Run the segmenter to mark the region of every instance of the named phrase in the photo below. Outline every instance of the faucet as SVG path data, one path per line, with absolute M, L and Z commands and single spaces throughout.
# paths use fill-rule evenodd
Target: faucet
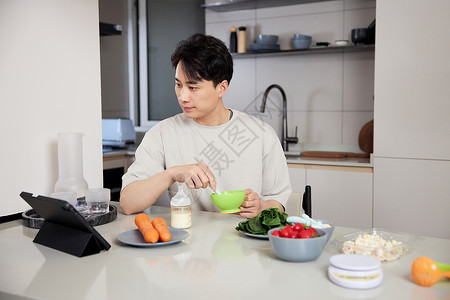
M 276 84 L 272 84 L 266 89 L 264 93 L 260 110 L 261 113 L 264 113 L 267 99 L 267 96 L 269 92 L 272 88 L 276 88 L 281 92 L 283 101 L 282 122 L 282 135 L 281 139 L 282 147 L 285 152 L 288 151 L 288 144 L 291 143 L 298 143 L 297 132 L 297 125 L 295 128 L 295 137 L 288 137 L 287 134 L 288 127 L 287 124 L 287 105 L 286 96 L 284 91 L 281 86 L 280 86 Z

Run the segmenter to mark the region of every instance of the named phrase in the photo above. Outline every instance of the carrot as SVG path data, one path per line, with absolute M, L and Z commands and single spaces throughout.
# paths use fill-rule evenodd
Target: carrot
M 152 222 L 153 226 L 159 234 L 160 240 L 163 242 L 167 242 L 171 240 L 171 234 L 164 219 L 157 217 L 158 218 L 154 218 Z
M 143 236 L 145 241 L 148 243 L 154 243 L 158 242 L 159 238 L 159 234 L 154 228 L 150 219 L 147 214 L 141 213 L 135 217 L 135 223 Z

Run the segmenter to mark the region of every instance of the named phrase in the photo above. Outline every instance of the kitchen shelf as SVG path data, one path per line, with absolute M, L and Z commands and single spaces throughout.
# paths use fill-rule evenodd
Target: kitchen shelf
M 338 46 L 318 47 L 314 47 L 306 49 L 283 50 L 279 51 L 265 52 L 256 52 L 236 53 L 232 53 L 233 58 L 240 58 L 263 57 L 283 56 L 300 55 L 315 54 L 338 53 L 362 52 L 375 50 L 375 45 L 349 45 L 347 46 Z
M 100 22 L 100 36 L 119 35 L 121 34 L 122 30 L 122 26 L 117 24 L 112 24 Z
M 229 0 L 227 1 L 220 1 L 211 3 L 207 3 L 200 5 L 203 8 L 209 9 L 213 11 L 220 12 L 225 12 L 241 10 L 245 10 L 261 8 L 265 8 L 282 6 L 313 3 L 331 1 L 335 0 Z

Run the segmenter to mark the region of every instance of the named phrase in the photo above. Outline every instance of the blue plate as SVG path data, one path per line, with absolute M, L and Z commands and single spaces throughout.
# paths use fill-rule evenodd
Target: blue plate
M 260 235 L 248 233 L 240 230 L 238 230 L 239 232 L 240 233 L 246 236 L 259 239 L 263 239 L 267 240 L 269 239 L 268 235 Z
M 265 44 L 259 43 L 261 44 L 255 43 L 250 45 L 250 50 L 253 52 L 265 52 L 276 51 L 280 51 L 280 46 L 277 44 Z
M 171 240 L 167 242 L 163 242 L 159 241 L 156 243 L 147 243 L 138 229 L 136 229 L 120 233 L 117 237 L 119 241 L 125 244 L 138 247 L 153 247 L 164 246 L 174 244 L 179 242 L 183 240 L 189 236 L 189 233 L 184 230 L 168 227 L 171 234 Z

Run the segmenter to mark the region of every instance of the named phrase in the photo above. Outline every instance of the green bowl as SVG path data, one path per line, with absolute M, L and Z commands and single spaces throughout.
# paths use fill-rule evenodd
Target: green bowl
M 220 195 L 215 193 L 211 194 L 211 199 L 216 207 L 220 208 L 222 213 L 235 213 L 240 211 L 240 207 L 244 200 L 245 196 L 245 190 L 236 190 L 234 191 L 223 191 Z

